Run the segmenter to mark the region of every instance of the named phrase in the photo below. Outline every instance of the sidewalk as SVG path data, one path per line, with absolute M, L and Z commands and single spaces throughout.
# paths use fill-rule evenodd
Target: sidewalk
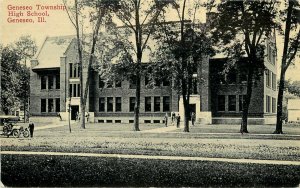
M 143 131 L 141 132 L 155 133 L 170 132 L 175 130 L 179 130 L 181 128 L 177 128 L 174 123 L 174 125 L 172 124 L 170 124 L 168 127 L 164 127 L 153 129 Z
M 62 127 L 68 125 L 68 122 L 66 121 L 58 121 L 60 122 L 56 122 L 51 124 L 40 126 L 38 126 L 34 129 L 36 130 L 51 129 L 49 128 Z M 71 121 L 71 125 L 75 123 L 75 121 Z

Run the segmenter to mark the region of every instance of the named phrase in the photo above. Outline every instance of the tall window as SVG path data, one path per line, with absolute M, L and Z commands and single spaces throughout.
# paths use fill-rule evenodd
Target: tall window
M 107 97 L 107 110 L 108 112 L 112 112 L 113 110 L 113 97 Z
M 117 81 L 116 79 L 115 84 L 116 89 L 118 87 L 122 87 L 122 81 L 118 80 Z
M 272 73 L 272 89 L 275 90 L 276 90 L 276 74 Z
M 129 83 L 130 82 L 129 84 L 129 88 L 132 89 L 136 89 L 136 80 L 134 79 L 130 79 Z
M 228 111 L 236 111 L 236 96 L 234 95 L 229 95 L 228 98 Z
M 151 112 L 151 97 L 145 97 L 145 112 Z
M 219 95 L 218 98 L 218 111 L 225 111 L 225 95 Z
M 41 112 L 46 112 L 46 99 L 41 99 Z
M 116 97 L 115 110 L 117 112 L 123 111 L 122 110 L 122 102 L 121 97 Z
M 272 113 L 276 113 L 276 98 L 273 98 L 272 96 Z
M 134 111 L 135 101 L 135 97 L 130 97 L 130 105 L 129 103 L 130 107 L 129 105 L 129 111 L 132 112 Z
M 99 77 L 99 83 L 98 84 L 99 88 L 104 88 L 105 84 L 103 80 L 104 79 L 101 79 L 100 75 Z
M 236 71 L 233 67 L 232 69 L 230 69 L 226 76 L 226 80 L 228 84 L 232 84 L 236 83 Z
M 41 76 L 41 89 L 46 89 L 47 76 L 43 76 L 45 75 Z
M 159 112 L 160 110 L 160 97 L 154 97 L 154 112 Z
M 164 96 L 163 99 L 163 111 L 166 112 L 170 111 L 170 97 L 168 96 Z
M 266 112 L 269 113 L 270 113 L 271 107 L 271 97 L 270 96 L 266 96 Z
M 69 77 L 72 78 L 73 76 L 73 63 L 70 63 L 69 66 Z
M 266 85 L 267 87 L 271 87 L 271 83 L 270 74 L 270 70 L 267 69 L 266 72 Z
M 54 77 L 52 75 L 48 75 L 48 89 L 54 89 Z
M 161 83 L 162 82 L 158 79 L 155 79 L 155 85 L 156 87 L 160 87 Z
M 60 89 L 60 75 L 58 73 L 56 76 L 56 89 Z
M 56 112 L 60 112 L 60 98 L 56 98 L 55 101 L 55 110 Z
M 69 84 L 69 97 L 72 97 L 73 90 L 73 86 L 72 85 L 74 84 Z
M 164 78 L 163 81 L 163 86 L 170 86 L 170 82 L 168 78 Z
M 48 99 L 48 112 L 54 112 L 54 106 L 53 99 Z
M 99 100 L 99 112 L 104 112 L 105 110 L 105 98 L 104 97 L 100 97 Z

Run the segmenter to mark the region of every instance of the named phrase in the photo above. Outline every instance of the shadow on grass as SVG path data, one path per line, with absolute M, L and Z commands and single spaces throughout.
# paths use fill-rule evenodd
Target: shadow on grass
M 3 155 L 1 159 L 1 179 L 5 186 L 52 186 L 147 186 L 232 186 L 236 187 L 241 186 L 254 187 L 261 186 L 268 186 L 272 187 L 277 186 L 298 186 L 300 179 L 300 170 L 299 166 L 262 165 L 254 164 L 238 164 L 219 162 L 181 161 L 151 160 L 134 159 L 112 158 L 102 158 L 69 156 L 43 156 L 7 155 Z

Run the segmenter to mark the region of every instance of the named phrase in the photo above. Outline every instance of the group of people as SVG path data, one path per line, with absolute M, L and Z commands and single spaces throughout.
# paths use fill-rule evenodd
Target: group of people
M 178 112 L 178 115 L 177 113 L 177 117 L 175 113 L 175 112 L 173 112 L 171 113 L 171 117 L 172 125 L 176 120 L 176 125 L 178 129 L 180 126 L 180 122 L 181 118 Z M 191 118 L 192 124 L 194 127 L 196 117 L 194 112 L 191 113 Z M 166 128 L 168 125 L 168 113 L 166 113 L 164 117 L 164 121 Z
M 82 115 L 78 112 L 77 111 L 75 121 L 80 121 L 80 116 Z M 87 112 L 85 112 L 85 113 L 86 122 L 90 122 L 89 121 L 90 114 Z

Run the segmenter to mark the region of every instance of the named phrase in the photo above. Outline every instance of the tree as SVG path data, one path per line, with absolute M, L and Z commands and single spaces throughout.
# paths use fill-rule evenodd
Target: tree
M 37 50 L 37 46 L 35 41 L 32 39 L 30 35 L 25 35 L 27 36 L 21 36 L 15 43 L 15 48 L 17 51 L 21 59 L 25 65 L 26 67 L 27 65 L 27 60 L 32 58 L 35 54 Z
M 296 54 L 299 53 L 300 45 L 300 36 L 299 19 L 300 13 L 299 15 L 300 10 L 295 9 L 300 7 L 298 2 L 294 0 L 289 0 L 287 3 L 286 17 L 284 17 L 285 21 L 284 42 L 283 53 L 281 63 L 281 70 L 279 86 L 278 90 L 277 109 L 277 115 L 276 128 L 274 132 L 274 134 L 283 134 L 282 128 L 283 112 L 283 95 L 285 79 L 285 74 L 287 70 L 292 63 L 295 58 Z M 294 31 L 296 33 L 294 36 L 290 33 Z
M 15 42 L 14 47 L 20 58 L 20 63 L 24 63 L 24 65 L 20 67 L 20 74 L 23 75 L 20 79 L 20 85 L 21 83 L 18 94 L 19 93 L 18 97 L 23 103 L 24 116 L 26 117 L 26 113 L 27 105 L 29 105 L 29 101 L 30 93 L 29 94 L 30 88 L 30 83 L 29 85 L 30 77 L 30 71 L 28 67 L 27 66 L 27 60 L 33 58 L 37 50 L 37 46 L 35 41 L 32 39 L 30 35 L 25 35 L 27 36 L 22 36 Z M 26 118 L 24 117 L 24 122 L 26 121 Z
M 78 53 L 79 63 L 80 85 L 80 96 L 81 118 L 81 128 L 85 129 L 85 119 L 86 105 L 88 97 L 89 88 L 91 80 L 90 78 L 92 74 L 92 64 L 96 61 L 95 54 L 97 43 L 101 37 L 100 32 L 100 27 L 111 21 L 110 13 L 118 8 L 119 2 L 117 1 L 103 0 L 91 1 L 93 0 L 83 1 L 74 0 L 74 6 L 67 11 L 69 17 L 76 31 L 76 40 Z M 93 34 L 83 34 L 84 28 L 82 20 L 86 19 L 87 18 L 90 23 L 91 33 Z M 84 85 L 83 73 L 83 69 L 84 63 L 87 64 L 87 77 Z M 67 4 L 66 0 L 64 2 L 65 6 Z M 84 15 L 88 13 L 88 16 Z M 88 54 L 84 53 L 88 51 Z M 85 59 L 84 57 L 88 57 Z
M 159 25 L 159 29 L 157 33 L 157 38 L 159 47 L 155 54 L 157 58 L 154 60 L 159 63 L 154 64 L 153 70 L 156 79 L 166 79 L 175 81 L 174 87 L 181 96 L 182 96 L 184 109 L 184 132 L 189 132 L 189 123 L 190 111 L 189 106 L 190 96 L 193 92 L 193 87 L 194 83 L 193 79 L 193 75 L 201 65 L 204 57 L 212 54 L 212 50 L 208 36 L 207 38 L 207 26 L 196 21 L 196 14 L 199 10 L 200 6 L 208 6 L 208 4 L 200 4 L 200 2 L 196 1 L 191 5 L 187 6 L 187 0 L 182 1 L 174 1 L 173 6 L 174 10 L 176 11 L 178 16 L 177 19 L 171 22 L 165 22 Z M 170 76 L 166 74 L 170 72 Z
M 15 108 L 15 104 L 19 102 L 19 98 L 17 97 L 19 93 L 19 89 L 21 85 L 20 83 L 20 79 L 22 76 L 20 73 L 20 63 L 19 65 L 20 56 L 17 54 L 15 49 L 10 46 L 6 46 L 6 47 L 1 48 L 1 103 L 2 109 L 5 114 L 8 114 L 12 112 Z
M 121 28 L 117 28 L 117 31 L 115 32 L 118 42 L 117 41 L 118 46 L 122 49 L 120 56 L 120 63 L 125 63 L 131 67 L 133 64 L 134 70 L 132 76 L 132 80 L 134 79 L 136 87 L 136 94 L 134 112 L 134 120 L 133 131 L 140 131 L 139 126 L 140 95 L 141 90 L 141 86 L 142 60 L 145 49 L 149 48 L 148 43 L 149 39 L 153 33 L 156 25 L 158 23 L 159 17 L 170 2 L 169 0 L 143 0 L 145 1 L 137 0 L 121 0 L 119 9 L 116 13 L 116 17 L 120 20 L 119 21 L 125 26 Z M 133 37 L 132 41 L 129 39 Z
M 248 133 L 247 126 L 248 115 L 252 92 L 253 84 L 258 77 L 257 76 L 264 68 L 264 55 L 263 53 L 264 49 L 263 42 L 269 37 L 270 37 L 273 30 L 276 26 L 275 18 L 277 14 L 276 6 L 278 2 L 272 1 L 235 1 L 223 0 L 217 7 L 218 13 L 214 32 L 214 37 L 217 42 L 220 38 L 224 46 L 224 52 L 228 52 L 234 57 L 238 59 L 246 53 L 247 59 L 247 67 L 248 71 L 247 76 L 247 91 L 245 100 L 243 106 L 241 129 L 241 133 Z

